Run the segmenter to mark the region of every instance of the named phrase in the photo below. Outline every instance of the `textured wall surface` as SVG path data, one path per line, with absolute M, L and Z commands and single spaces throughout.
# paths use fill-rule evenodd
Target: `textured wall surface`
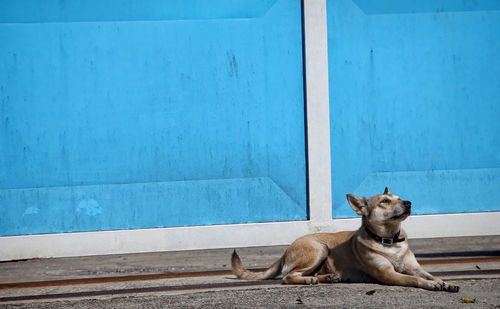
M 270 221 L 307 219 L 301 12 L 300 1 L 135 1 L 30 1 L 0 1 L 0 235 L 7 235 Z
M 500 2 L 484 0 L 478 1 L 391 1 L 340 0 L 327 2 L 328 19 L 332 170 L 333 216 L 337 218 L 356 216 L 345 200 L 346 192 L 367 196 L 381 194 L 387 185 L 393 193 L 413 201 L 413 212 L 419 214 L 494 211 L 500 210 L 500 203 L 496 197 L 500 189 Z

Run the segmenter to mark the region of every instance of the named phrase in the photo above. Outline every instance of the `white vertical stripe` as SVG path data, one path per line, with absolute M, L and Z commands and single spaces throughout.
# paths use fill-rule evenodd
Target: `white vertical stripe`
M 318 222 L 331 220 L 332 216 L 331 177 L 329 99 L 328 64 L 327 30 L 326 0 L 304 0 L 304 28 L 305 50 L 305 62 L 307 117 L 308 155 L 309 197 L 309 213 L 311 222 Z

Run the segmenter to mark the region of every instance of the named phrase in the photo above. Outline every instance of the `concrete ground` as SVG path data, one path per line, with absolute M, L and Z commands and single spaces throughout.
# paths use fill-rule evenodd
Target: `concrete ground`
M 239 280 L 229 273 L 231 249 L 205 250 L 67 258 L 31 260 L 0 263 L 0 308 L 154 308 L 177 307 L 238 308 L 295 307 L 380 308 L 402 306 L 409 308 L 500 308 L 500 236 L 472 237 L 410 240 L 410 246 L 426 269 L 448 281 L 458 284 L 461 288 L 459 293 L 434 292 L 413 288 L 395 287 L 372 284 L 321 284 L 317 286 L 288 286 L 280 284 L 279 279 L 253 282 Z M 248 268 L 265 268 L 281 256 L 286 246 L 241 248 L 237 251 Z M 475 303 L 464 303 L 463 299 L 475 299 Z

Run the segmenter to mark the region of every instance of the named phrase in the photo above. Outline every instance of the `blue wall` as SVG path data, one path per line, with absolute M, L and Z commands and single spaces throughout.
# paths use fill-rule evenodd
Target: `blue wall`
M 330 91 L 333 215 L 338 218 L 355 216 L 345 200 L 346 192 L 367 196 L 382 193 L 386 185 L 394 192 L 414 202 L 414 213 L 418 214 L 496 211 L 500 210 L 500 203 L 496 197 L 500 189 L 500 1 L 399 1 L 331 0 L 327 2 Z
M 307 219 L 302 60 L 301 5 L 299 1 L 122 1 L 47 1 L 36 0 L 26 1 L 2 0 L 0 6 L 0 235 L 7 235 L 270 221 Z

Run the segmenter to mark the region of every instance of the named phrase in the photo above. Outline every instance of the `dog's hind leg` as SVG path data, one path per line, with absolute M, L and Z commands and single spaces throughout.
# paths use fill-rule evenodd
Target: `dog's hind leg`
M 341 278 L 338 274 L 334 273 L 328 273 L 330 274 L 318 275 L 316 276 L 318 279 L 320 283 L 337 283 L 341 282 Z
M 328 257 L 328 248 L 326 244 L 318 241 L 311 242 L 296 243 L 294 250 L 289 250 L 289 252 L 295 252 L 285 256 L 285 268 L 290 267 L 292 268 L 283 279 L 284 283 L 289 284 L 317 284 L 326 280 L 326 274 L 321 277 L 314 276 L 314 272 L 324 263 L 325 263 Z
M 320 283 L 336 283 L 341 282 L 341 278 L 336 271 L 330 259 L 327 257 L 324 261 L 320 267 L 320 269 L 315 275 L 319 280 Z

